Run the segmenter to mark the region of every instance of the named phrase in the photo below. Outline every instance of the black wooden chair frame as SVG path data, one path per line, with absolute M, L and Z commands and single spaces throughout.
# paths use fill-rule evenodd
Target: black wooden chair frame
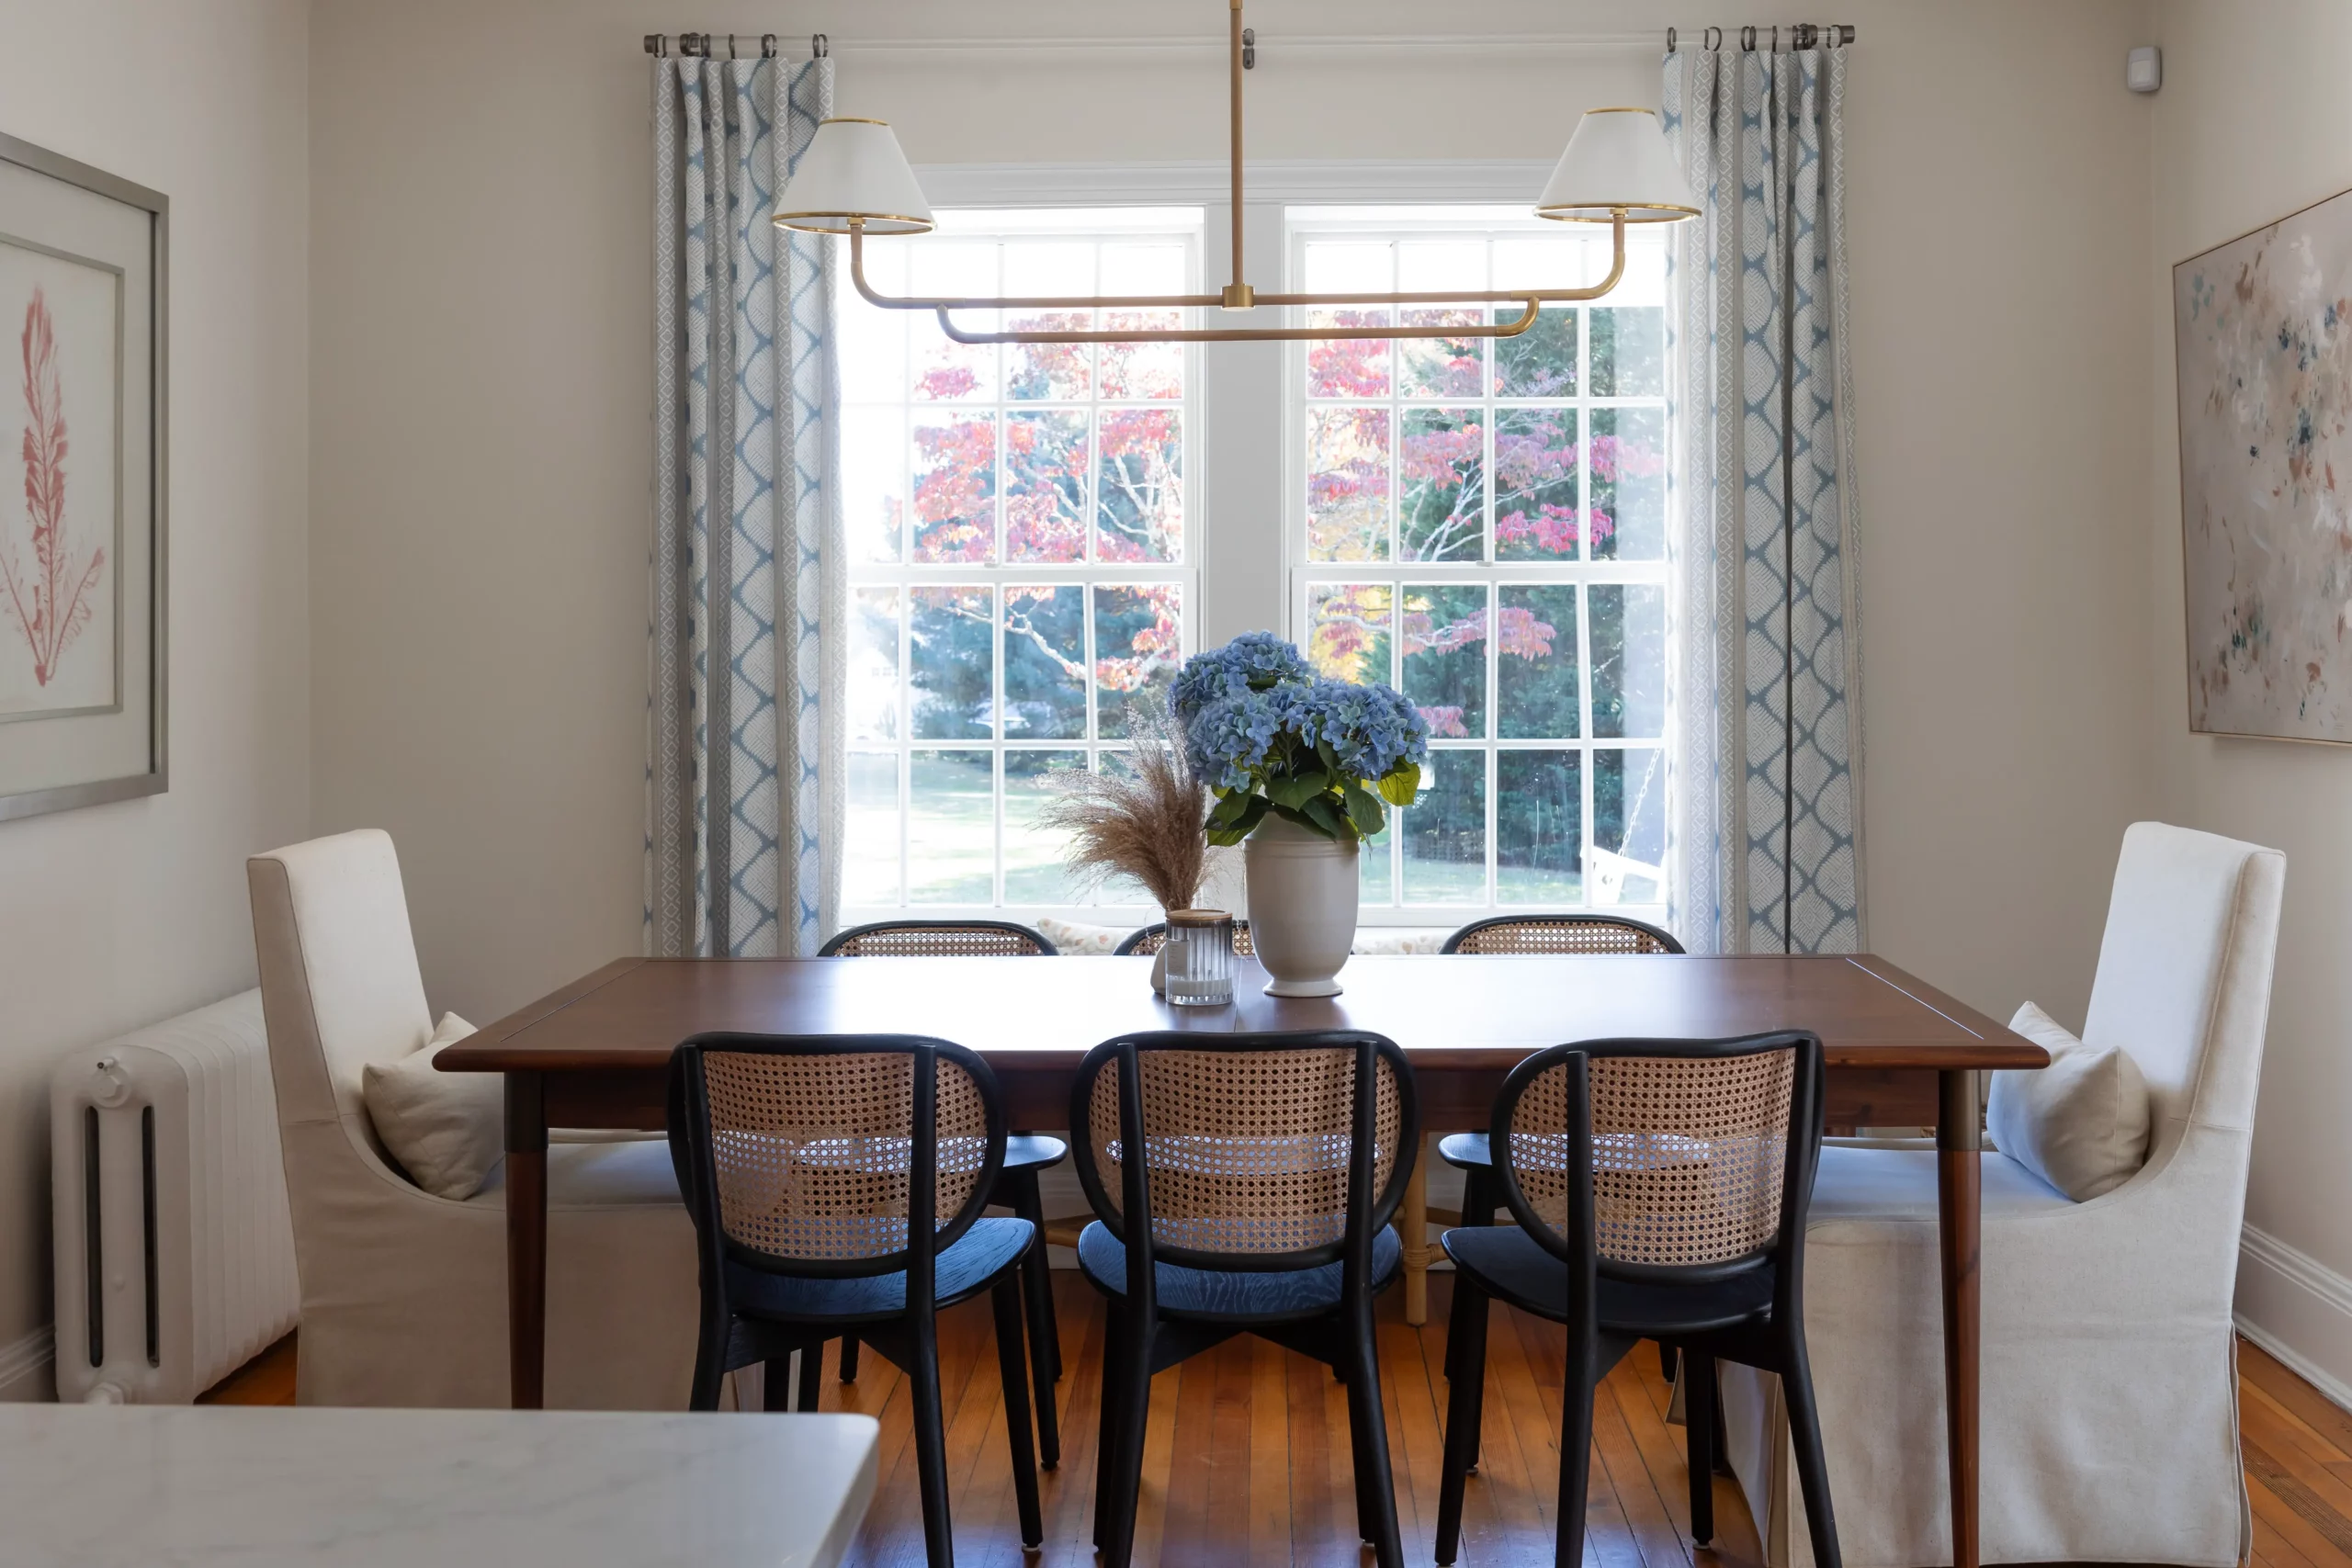
M 1329 1366 L 1347 1387 L 1360 1539 L 1374 1545 L 1379 1568 L 1402 1568 L 1403 1557 L 1380 1383 L 1373 1300 L 1388 1282 L 1373 1279 L 1374 1240 L 1400 1207 L 1419 1146 L 1420 1122 L 1412 1071 L 1400 1048 L 1382 1035 L 1359 1031 L 1278 1034 L 1148 1033 L 1115 1039 L 1094 1047 L 1080 1066 L 1070 1100 L 1076 1171 L 1098 1218 L 1125 1247 L 1125 1290 L 1115 1293 L 1097 1284 L 1108 1303 L 1093 1537 L 1104 1568 L 1125 1568 L 1131 1562 L 1152 1376 L 1242 1333 L 1252 1333 Z M 1158 1242 L 1152 1235 L 1149 1161 L 1132 1153 L 1146 1148 L 1139 1058 L 1153 1051 L 1236 1052 L 1351 1049 L 1356 1055 L 1346 1220 L 1340 1240 L 1321 1247 L 1275 1254 L 1203 1251 Z M 1162 1261 L 1191 1268 L 1270 1273 L 1340 1264 L 1343 1278 L 1336 1307 L 1261 1317 L 1170 1314 L 1159 1303 L 1156 1266 Z M 1088 1135 L 1094 1083 L 1103 1067 L 1119 1067 L 1120 1163 L 1121 1201 L 1111 1203 Z M 1374 1194 L 1377 1062 L 1390 1064 L 1398 1096 L 1399 1134 L 1391 1178 L 1383 1191 Z
M 1673 1328 L 1681 1353 L 1692 1536 L 1702 1545 L 1713 1539 L 1713 1480 L 1717 1427 L 1715 1361 L 1724 1359 L 1781 1375 L 1817 1568 L 1840 1566 L 1802 1314 L 1805 1220 L 1822 1140 L 1825 1068 L 1820 1040 L 1808 1032 L 1790 1032 L 1719 1041 L 1610 1040 L 1556 1046 L 1522 1061 L 1506 1081 L 1493 1109 L 1496 1180 L 1520 1229 L 1566 1269 L 1567 1381 L 1564 1392 L 1557 1562 L 1582 1562 L 1585 1510 L 1569 1503 L 1588 1495 L 1594 1393 L 1611 1367 L 1657 1326 L 1632 1312 L 1633 1293 L 1607 1290 L 1611 1283 L 1690 1293 L 1699 1309 Z M 1595 1229 L 1589 1062 L 1607 1057 L 1724 1058 L 1784 1050 L 1796 1053 L 1776 1233 L 1770 1245 L 1747 1255 L 1702 1265 L 1641 1265 L 1600 1257 Z M 1458 1556 L 1466 1478 L 1476 1463 L 1491 1291 L 1522 1311 L 1555 1317 L 1543 1303 L 1499 1291 L 1447 1247 L 1457 1266 L 1446 1358 L 1451 1383 L 1441 1488 L 1436 1562 L 1450 1565 Z M 1566 1066 L 1570 1181 L 1566 1236 L 1532 1210 L 1513 1167 L 1511 1130 L 1521 1099 L 1544 1073 Z M 1761 1311 L 1723 1305 L 1759 1275 L 1770 1276 L 1770 1304 Z
M 856 1319 L 856 1334 L 905 1372 L 912 1387 L 911 1413 L 929 1568 L 952 1568 L 953 1554 L 936 1311 L 986 1290 L 990 1295 L 1019 1520 L 1023 1542 L 1033 1550 L 1042 1544 L 1043 1527 L 1031 1430 L 1020 1277 L 1023 1258 L 1043 1252 L 1043 1231 L 1035 1232 L 1025 1253 L 944 1303 L 937 1297 L 936 1258 L 969 1232 L 987 1206 L 1004 1156 L 1005 1117 L 997 1080 L 983 1057 L 953 1043 L 918 1035 L 789 1036 L 714 1032 L 690 1037 L 673 1055 L 669 1088 L 669 1138 L 682 1191 L 697 1233 L 701 1318 L 690 1408 L 716 1411 L 724 1375 L 750 1364 L 763 1364 L 763 1410 L 786 1410 L 787 1357 L 801 1353 L 804 1393 L 813 1387 L 808 1374 L 827 1340 L 842 1333 L 841 1318 L 790 1320 L 741 1314 L 728 1300 L 728 1264 L 788 1278 L 854 1279 L 905 1272 L 905 1305 L 898 1314 Z M 894 1252 L 841 1259 L 784 1258 L 746 1246 L 728 1235 L 721 1218 L 704 1059 L 706 1052 L 805 1055 L 905 1054 L 911 1061 L 911 1116 L 906 1247 Z M 986 1112 L 987 1157 L 963 1206 L 944 1225 L 935 1225 L 937 1061 L 958 1065 L 977 1088 Z
M 1041 1239 L 1023 1269 L 1037 1445 L 1042 1469 L 1057 1469 L 1060 1450 L 1055 1387 L 1062 1376 L 1063 1359 L 1054 1306 L 1046 1247 Z M 1029 942 L 1036 951 L 1026 954 L 993 954 L 989 956 L 1056 956 L 1056 944 L 1034 929 L 1007 921 L 974 918 L 970 919 L 899 919 L 870 922 L 838 932 L 820 949 L 819 957 L 841 957 L 841 950 L 860 937 L 900 931 L 994 931 Z M 1042 1238 L 1046 1224 L 1037 1173 L 1060 1160 L 1043 1157 L 1007 1164 L 995 1180 L 989 1201 L 1032 1223 Z M 797 1407 L 806 1412 L 819 1408 L 821 1355 L 812 1354 L 802 1359 Z M 842 1382 L 856 1382 L 860 1336 L 853 1332 L 841 1337 L 838 1376 Z M 1035 1136 L 1017 1129 L 1012 1135 L 1017 1139 Z
M 895 931 L 990 931 L 1023 939 L 1035 945 L 1037 952 L 1023 956 L 1055 956 L 1059 952 L 1053 942 L 1037 931 L 1013 922 L 985 919 L 895 919 L 870 922 L 839 931 L 820 948 L 817 957 L 841 956 L 841 949 L 862 937 Z
M 1678 939 L 1662 928 L 1626 917 L 1570 911 L 1553 913 L 1527 912 L 1488 917 L 1468 923 L 1451 933 L 1440 949 L 1441 955 L 1458 955 L 1464 942 L 1483 931 L 1559 924 L 1615 928 L 1637 931 L 1661 945 L 1665 954 L 1682 955 L 1686 951 Z M 1491 1162 L 1476 1159 L 1467 1139 L 1486 1136 L 1483 1133 L 1442 1140 L 1439 1156 L 1465 1174 L 1460 1222 L 1464 1226 L 1487 1226 L 1505 1203 L 1494 1178 Z M 1676 1353 L 1671 1344 L 1660 1343 L 1661 1374 L 1670 1381 L 1676 1374 Z M 1450 1349 L 1446 1375 L 1453 1375 Z

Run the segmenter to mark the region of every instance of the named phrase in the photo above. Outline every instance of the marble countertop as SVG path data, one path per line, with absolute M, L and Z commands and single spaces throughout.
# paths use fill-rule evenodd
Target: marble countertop
M 387 1568 L 447 1564 L 560 1568 L 835 1568 L 863 1518 L 876 1484 L 877 1424 L 864 1416 L 696 1415 L 0 1404 L 0 1558 L 11 1568 Z

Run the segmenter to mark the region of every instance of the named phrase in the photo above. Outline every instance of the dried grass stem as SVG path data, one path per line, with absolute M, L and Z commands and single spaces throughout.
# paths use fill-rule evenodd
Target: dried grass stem
M 1204 828 L 1207 795 L 1188 763 L 1182 731 L 1159 694 L 1148 692 L 1130 701 L 1127 711 L 1133 772 L 1073 770 L 1054 774 L 1055 795 L 1039 814 L 1041 827 L 1069 835 L 1065 863 L 1091 888 L 1117 874 L 1136 880 L 1164 910 L 1192 908 L 1206 872 L 1208 849 Z

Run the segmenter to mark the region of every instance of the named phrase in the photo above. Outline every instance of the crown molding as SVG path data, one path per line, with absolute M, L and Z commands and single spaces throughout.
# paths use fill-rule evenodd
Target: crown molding
M 1228 165 L 1220 160 L 1154 162 L 929 164 L 916 167 L 925 196 L 936 207 L 1158 205 L 1182 203 L 1223 204 L 1228 197 Z M 1532 201 L 1552 169 L 1550 160 L 1250 160 L 1245 166 L 1245 194 L 1250 201 L 1360 204 L 1484 203 Z

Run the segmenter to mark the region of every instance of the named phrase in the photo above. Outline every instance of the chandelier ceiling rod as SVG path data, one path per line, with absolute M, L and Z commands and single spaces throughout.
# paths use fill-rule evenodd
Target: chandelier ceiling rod
M 936 226 L 910 168 L 886 122 L 843 117 L 823 121 L 784 192 L 774 220 L 780 227 L 848 235 L 852 280 L 862 297 L 881 309 L 933 311 L 948 339 L 966 344 L 1510 338 L 1531 329 L 1543 304 L 1591 300 L 1608 294 L 1624 276 L 1628 222 L 1679 220 L 1698 214 L 1687 183 L 1673 164 L 1651 110 L 1613 108 L 1588 110 L 1535 209 L 1538 217 L 1610 224 L 1612 263 L 1601 282 L 1577 288 L 1433 291 L 1259 293 L 1244 279 L 1243 0 L 1229 0 L 1229 111 L 1232 281 L 1219 293 L 1131 296 L 978 297 L 888 296 L 875 290 L 865 275 L 864 248 L 867 236 L 921 234 Z M 964 329 L 952 321 L 952 311 L 1248 310 L 1257 307 L 1382 307 L 1517 304 L 1516 316 L 1477 324 L 1370 324 L 1211 328 L 1144 327 Z

